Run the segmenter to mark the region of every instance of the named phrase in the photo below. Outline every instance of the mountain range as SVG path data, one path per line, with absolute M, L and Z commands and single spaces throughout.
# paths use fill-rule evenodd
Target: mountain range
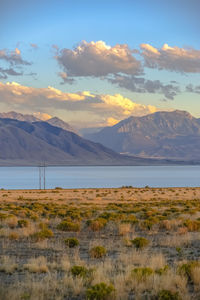
M 122 121 L 111 127 L 106 127 L 97 132 L 88 134 L 83 137 L 79 136 L 73 128 L 67 123 L 56 117 L 43 121 L 32 115 L 24 115 L 16 112 L 0 113 L 0 165 L 33 165 L 45 162 L 48 164 L 56 165 L 148 165 L 198 163 L 200 162 L 200 119 L 193 118 L 189 113 L 182 111 L 174 111 L 172 112 L 159 112 L 141 117 L 131 117 Z
M 37 165 L 44 162 L 47 164 L 56 165 L 135 165 L 158 164 L 162 163 L 161 161 L 132 157 L 121 155 L 102 145 L 85 139 L 74 133 L 52 125 L 47 122 L 42 121 L 30 122 L 6 118 L 0 118 L 0 165 Z
M 196 160 L 200 159 L 200 119 L 194 117 L 185 111 L 176 110 L 169 112 L 164 111 L 155 113 L 140 117 L 136 117 L 132 116 L 122 121 L 111 127 L 106 127 L 98 132 L 84 135 L 84 137 L 92 141 L 100 143 L 109 148 L 114 150 L 119 153 L 125 153 L 129 155 L 136 155 L 142 157 L 161 158 L 189 160 Z

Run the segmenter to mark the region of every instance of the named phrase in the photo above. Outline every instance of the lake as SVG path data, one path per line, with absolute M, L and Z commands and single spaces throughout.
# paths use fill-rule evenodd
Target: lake
M 53 188 L 57 187 L 68 188 L 84 188 L 117 187 L 126 186 L 143 187 L 147 185 L 151 187 L 193 187 L 200 186 L 200 166 L 122 166 L 98 166 L 64 167 L 46 167 L 45 171 L 46 183 L 46 188 Z M 39 167 L 0 167 L 0 188 L 9 189 L 39 189 Z M 42 179 L 42 186 L 43 184 L 43 177 Z

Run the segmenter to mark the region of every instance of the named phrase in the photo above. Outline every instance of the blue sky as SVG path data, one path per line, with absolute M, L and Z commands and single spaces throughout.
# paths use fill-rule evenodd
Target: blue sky
M 148 105 L 154 106 L 157 110 L 180 109 L 187 110 L 196 116 L 200 118 L 200 47 L 199 36 L 200 20 L 198 15 L 200 10 L 200 2 L 196 0 L 140 1 L 135 0 L 115 1 L 68 1 L 64 0 L 22 1 L 2 0 L 0 6 L 0 61 L 1 100 L 0 105 L 1 110 L 15 110 L 30 113 L 46 113 L 60 116 L 67 121 L 85 126 L 99 126 L 106 123 L 110 119 L 113 123 L 132 114 L 138 115 L 153 112 L 153 108 L 148 110 Z M 7 82 L 16 82 L 25 88 L 32 88 L 31 100 L 21 89 L 22 104 L 14 95 L 12 89 L 18 87 L 10 85 L 5 87 Z M 141 105 L 136 111 L 134 107 L 127 109 L 128 102 L 119 97 L 114 100 L 103 99 L 102 95 L 112 96 L 118 94 L 131 101 L 144 106 L 144 112 Z M 90 91 L 91 95 L 79 100 L 70 103 L 70 94 L 82 93 L 84 91 Z M 65 94 L 58 97 L 54 95 L 49 96 L 48 85 Z M 52 107 L 47 101 L 48 97 L 54 98 L 55 102 Z M 67 106 L 60 105 L 60 101 L 68 101 Z M 122 49 L 115 48 L 117 44 L 122 45 Z M 137 68 L 136 64 L 140 64 L 140 72 Z M 92 60 L 92 66 L 89 72 L 89 65 Z M 43 101 L 40 107 L 38 98 Z M 100 40 L 103 44 L 94 44 Z M 83 101 L 87 102 L 83 110 Z M 92 120 L 86 124 L 88 119 Z M 116 57 L 115 52 L 119 51 Z M 86 44 L 81 43 L 86 40 Z

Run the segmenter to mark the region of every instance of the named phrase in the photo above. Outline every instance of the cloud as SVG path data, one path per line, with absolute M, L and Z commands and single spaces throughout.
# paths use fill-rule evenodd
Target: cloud
M 186 92 L 193 93 L 195 93 L 200 94 L 200 85 L 196 86 L 195 86 L 191 84 L 190 84 L 186 86 Z
M 16 47 L 14 51 L 9 51 L 6 49 L 1 49 L 0 52 L 0 59 L 5 61 L 9 63 L 11 65 L 31 65 L 31 63 L 23 59 L 22 60 L 21 51 L 17 48 Z
M 156 107 L 149 105 L 145 105 L 133 102 L 132 100 L 119 94 L 112 95 L 106 94 L 94 94 L 88 91 L 73 93 L 65 93 L 58 89 L 52 87 L 44 88 L 35 88 L 21 85 L 14 82 L 5 84 L 0 82 L 0 103 L 6 104 L 9 109 L 13 109 L 30 111 L 31 113 L 40 111 L 42 113 L 44 112 L 50 114 L 61 111 L 67 115 L 72 111 L 73 117 L 77 117 L 77 122 L 79 122 L 80 114 L 83 116 L 88 116 L 84 118 L 89 121 L 88 114 L 95 120 L 105 120 L 106 123 L 108 118 L 112 118 L 110 121 L 123 119 L 131 115 L 136 115 L 140 116 L 157 111 Z
M 107 126 L 112 126 L 118 123 L 119 122 L 121 121 L 114 118 L 110 117 L 107 119 Z
M 158 80 L 148 80 L 142 77 L 130 76 L 117 75 L 113 77 L 108 79 L 111 83 L 116 84 L 120 87 L 124 88 L 133 92 L 140 93 L 157 93 L 162 94 L 168 99 L 174 99 L 175 96 L 180 92 L 179 87 L 174 85 L 175 84 L 164 84 Z
M 141 54 L 144 59 L 146 66 L 150 68 L 156 68 L 161 70 L 164 69 L 172 71 L 190 73 L 200 73 L 200 50 L 196 50 L 192 48 L 180 48 L 176 46 L 172 47 L 171 48 L 168 44 L 164 44 L 162 48 L 156 48 L 148 44 L 141 44 L 140 47 L 142 51 Z
M 33 115 L 37 118 L 44 121 L 48 120 L 52 118 L 52 116 L 46 113 L 38 112 L 34 112 Z
M 55 57 L 60 65 L 63 69 L 67 77 L 73 77 L 90 76 L 97 77 L 106 76 L 109 74 L 115 74 L 119 73 L 130 74 L 139 74 L 142 70 L 140 61 L 137 60 L 133 55 L 133 53 L 126 44 L 122 45 L 118 44 L 112 47 L 107 45 L 104 41 L 90 42 L 82 41 L 77 47 L 72 50 L 70 49 L 61 49 Z
M 66 72 L 59 72 L 58 75 L 62 80 L 60 84 L 69 83 L 70 84 L 74 83 L 74 79 L 73 78 L 69 78 Z
M 22 72 L 18 72 L 12 68 L 7 68 L 5 69 L 0 67 L 0 78 L 3 79 L 7 79 L 9 74 L 9 76 L 20 76 L 24 74 Z

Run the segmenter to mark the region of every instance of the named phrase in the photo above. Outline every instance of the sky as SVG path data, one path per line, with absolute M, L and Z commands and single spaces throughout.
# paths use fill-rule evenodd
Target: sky
M 140 116 L 162 110 L 186 110 L 196 117 L 200 117 L 200 20 L 199 16 L 200 6 L 200 0 L 142 0 L 105 1 L 59 0 L 17 0 L 0 0 L 0 108 L 1 112 L 15 111 L 35 115 L 44 119 L 53 116 L 59 117 L 77 127 L 91 127 L 113 125 L 119 121 L 133 115 Z

